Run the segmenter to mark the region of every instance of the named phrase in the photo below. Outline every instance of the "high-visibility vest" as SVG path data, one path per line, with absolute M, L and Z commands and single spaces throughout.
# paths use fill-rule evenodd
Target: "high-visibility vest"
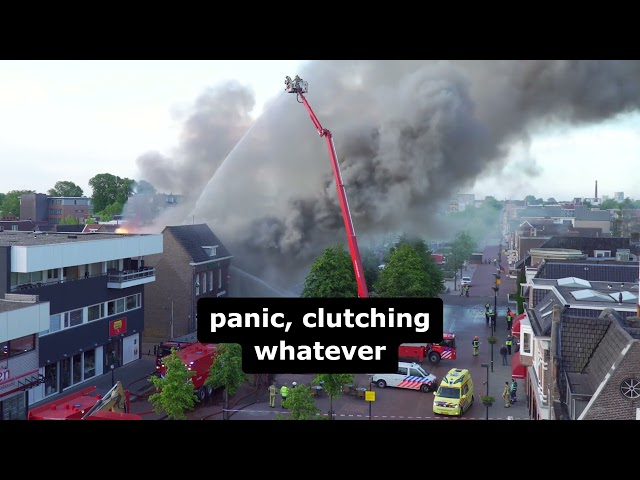
M 473 347 L 478 347 L 479 345 L 479 341 L 475 339 L 474 339 L 472 343 Z
M 280 390 L 280 393 L 282 397 L 284 397 L 288 396 L 288 387 L 287 387 L 283 385 Z
M 508 340 L 505 342 L 506 346 L 512 346 L 512 340 Z

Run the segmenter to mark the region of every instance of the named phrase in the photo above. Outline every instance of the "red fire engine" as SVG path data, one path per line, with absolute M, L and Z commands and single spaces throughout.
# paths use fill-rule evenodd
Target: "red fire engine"
M 215 390 L 211 387 L 203 385 L 208 377 L 210 368 L 215 358 L 215 349 L 218 344 L 204 344 L 199 342 L 195 342 L 177 351 L 177 354 L 190 371 L 193 371 L 197 374 L 190 378 L 199 400 L 202 402 L 212 395 Z M 160 375 L 164 376 L 166 369 L 164 362 L 161 362 L 159 370 Z
M 163 341 L 154 348 L 155 352 L 156 360 L 155 364 L 156 366 L 156 373 L 160 375 L 160 371 L 163 357 L 164 357 L 170 354 L 172 349 L 180 350 L 188 346 L 193 344 L 195 342 L 173 341 Z
M 421 362 L 426 358 L 433 364 L 438 364 L 441 359 L 450 360 L 454 360 L 457 358 L 455 341 L 455 334 L 448 332 L 444 332 L 442 341 L 438 343 L 405 343 L 400 345 L 398 354 L 400 358 L 417 359 Z

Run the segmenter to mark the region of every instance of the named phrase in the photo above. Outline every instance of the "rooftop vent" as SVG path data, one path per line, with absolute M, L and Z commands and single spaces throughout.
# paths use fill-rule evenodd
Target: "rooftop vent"
M 630 261 L 630 249 L 617 249 L 616 254 L 616 260 L 619 261 Z
M 68 235 L 67 238 L 72 239 L 76 239 L 78 238 L 77 235 Z

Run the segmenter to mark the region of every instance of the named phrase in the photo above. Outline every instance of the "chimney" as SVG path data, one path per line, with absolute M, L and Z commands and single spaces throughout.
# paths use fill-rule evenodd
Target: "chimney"
M 598 197 L 597 183 L 597 179 L 595 182 L 595 198 L 597 201 Z

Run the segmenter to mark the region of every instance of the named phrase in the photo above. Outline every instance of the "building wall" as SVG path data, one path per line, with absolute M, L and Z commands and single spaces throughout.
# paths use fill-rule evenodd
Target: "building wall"
M 518 260 L 520 260 L 528 254 L 530 249 L 534 248 L 538 248 L 546 242 L 550 237 L 526 237 L 516 236 L 516 249 L 518 252 Z
M 600 228 L 603 234 L 609 234 L 611 231 L 611 221 L 595 221 L 579 220 L 575 220 L 574 225 L 575 228 Z
M 170 339 L 171 300 L 173 300 L 174 337 L 178 337 L 189 333 L 189 317 L 192 299 L 191 291 L 192 268 L 189 264 L 192 259 L 169 232 L 165 230 L 163 234 L 163 253 L 145 256 L 145 265 L 156 268 L 156 281 L 144 286 L 150 302 L 145 313 L 145 327 L 142 340 L 143 346 L 143 351 L 147 352 L 150 347 L 146 346 L 156 344 L 160 341 Z
M 621 392 L 621 383 L 628 378 L 634 378 L 640 381 L 640 342 L 633 340 L 629 350 L 617 367 L 609 372 L 611 376 L 606 380 L 601 390 L 585 414 L 583 419 L 588 420 L 636 420 L 636 409 L 640 406 L 637 398 L 635 402 L 623 396 Z

